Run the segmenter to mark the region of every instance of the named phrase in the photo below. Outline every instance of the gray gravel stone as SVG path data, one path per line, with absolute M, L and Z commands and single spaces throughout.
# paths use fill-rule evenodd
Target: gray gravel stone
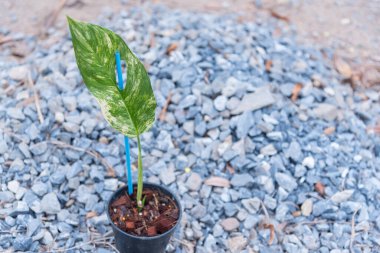
M 307 249 L 312 250 L 318 250 L 320 246 L 318 238 L 313 234 L 304 234 L 303 239 L 302 237 L 302 242 L 303 242 Z
M 58 223 L 57 227 L 60 232 L 63 233 L 71 233 L 73 229 L 74 228 L 70 225 L 64 222 L 59 222 L 61 223 Z
M 248 243 L 248 239 L 241 235 L 240 235 L 228 239 L 228 245 L 231 252 L 240 252 L 246 247 Z
M 216 237 L 222 236 L 224 232 L 223 227 L 221 225 L 217 224 L 216 223 L 213 229 L 213 235 Z
M 54 239 L 51 233 L 47 230 L 46 229 L 42 239 L 42 243 L 45 245 L 51 245 L 53 243 Z
M 68 187 L 71 189 L 77 189 L 79 187 L 80 183 L 80 182 L 79 178 L 70 178 L 68 181 Z
M 233 77 L 229 77 L 226 82 L 226 84 L 222 89 L 222 94 L 227 97 L 229 97 L 235 95 L 235 94 L 239 88 L 242 88 L 242 86 L 241 82 L 237 80 L 237 79 Z
M 302 163 L 302 165 L 310 169 L 314 169 L 315 165 L 315 161 L 313 157 L 311 156 L 307 156 L 309 157 L 305 157 Z
M 22 201 L 17 201 L 13 203 L 13 211 L 16 213 L 20 212 L 21 213 L 25 212 L 29 212 L 29 208 L 26 202 Z
M 56 214 L 61 210 L 61 206 L 59 202 L 56 194 L 52 192 L 51 192 L 47 194 L 41 199 L 41 209 L 42 211 L 47 213 L 48 214 Z
M 17 192 L 20 186 L 20 182 L 16 180 L 11 180 L 13 181 L 9 181 L 7 185 L 8 190 L 9 190 L 14 193 L 18 193 Z
M 82 169 L 82 164 L 79 162 L 75 162 L 75 163 L 71 165 L 71 166 L 67 168 L 67 167 L 61 169 L 65 169 L 67 170 L 66 177 L 68 179 L 70 179 L 76 176 L 81 172 L 83 168 Z
M 254 214 L 259 210 L 261 203 L 260 199 L 258 198 L 252 198 L 250 199 L 244 199 L 241 201 L 243 206 L 245 207 L 250 214 Z
M 75 133 L 79 131 L 79 125 L 71 122 L 64 122 L 63 125 L 64 129 L 68 132 Z
M 30 221 L 29 219 L 27 230 L 27 237 L 32 237 L 35 232 L 41 227 L 41 222 L 39 220 L 35 219 L 31 219 Z
M 55 172 L 50 176 L 50 182 L 57 185 L 60 185 L 65 181 L 66 175 L 64 171 L 59 170 Z
M 295 141 L 292 141 L 288 149 L 285 154 L 286 156 L 286 157 L 290 158 L 294 161 L 296 162 L 300 162 L 302 160 L 303 156 L 301 148 L 299 143 Z
M 192 135 L 194 134 L 194 130 L 195 126 L 194 125 L 194 121 L 188 121 L 183 124 L 183 128 L 188 134 Z
M 74 111 L 76 109 L 77 105 L 77 101 L 75 97 L 71 96 L 66 96 L 62 98 L 63 105 L 65 106 L 68 111 Z
M 25 166 L 24 162 L 20 159 L 16 158 L 12 163 L 10 167 L 11 170 L 17 171 L 21 171 Z
M 331 200 L 335 203 L 339 203 L 347 201 L 353 194 L 354 192 L 354 190 L 343 190 L 345 191 L 338 192 L 334 194 L 331 198 Z
M 306 199 L 303 203 L 301 207 L 301 212 L 303 216 L 310 216 L 311 212 L 312 214 L 313 206 L 313 201 L 310 199 Z
M 30 154 L 28 145 L 23 142 L 21 143 L 20 143 L 18 147 L 20 151 L 21 151 L 25 158 L 30 158 L 31 156 L 31 152 Z
M 205 122 L 202 121 L 195 125 L 195 134 L 196 132 L 199 136 L 203 136 L 206 132 L 207 127 Z
M 276 149 L 273 145 L 274 144 L 268 144 L 268 145 L 260 149 L 260 154 L 265 155 L 271 156 L 277 154 L 277 150 Z
M 240 187 L 249 186 L 253 184 L 254 180 L 252 176 L 249 174 L 246 173 L 242 174 L 236 174 L 232 177 L 231 181 L 231 185 L 235 187 Z
M 253 93 L 249 93 L 245 95 L 244 96 L 241 102 L 232 112 L 232 114 L 238 114 L 247 111 L 252 111 L 271 105 L 275 102 L 274 98 L 268 86 L 264 86 L 264 87 L 259 88 Z
M 186 156 L 182 155 L 178 155 L 180 156 L 177 156 L 175 165 L 176 169 L 177 169 L 181 170 L 186 168 L 188 166 L 189 160 Z
M 277 131 L 275 131 L 267 133 L 267 137 L 272 140 L 277 141 L 282 141 L 283 139 L 283 134 L 281 132 Z
M 36 126 L 35 124 L 31 124 L 25 131 L 26 135 L 27 134 L 31 140 L 35 140 L 39 137 L 40 133 L 40 131 Z
M 236 204 L 230 203 L 226 203 L 224 206 L 224 211 L 226 215 L 226 216 L 230 217 L 235 215 L 238 211 L 238 206 Z
M 29 250 L 31 246 L 33 241 L 32 238 L 25 236 L 17 236 L 15 240 L 13 242 L 13 247 L 15 251 L 24 251 L 24 252 Z
M 8 150 L 8 146 L 6 142 L 7 141 L 1 140 L 0 141 L 0 154 L 3 154 L 7 152 Z
M 244 113 L 239 116 L 238 115 L 237 124 L 237 130 L 236 128 L 237 137 L 240 139 L 246 137 L 250 129 L 253 125 L 254 123 L 253 119 L 252 114 L 251 112 L 244 112 Z
M 227 101 L 226 108 L 231 111 L 232 110 L 236 109 L 237 107 L 240 103 L 240 99 L 239 99 L 236 97 L 232 97 Z
M 167 168 L 163 170 L 162 170 L 160 174 L 159 175 L 160 180 L 166 185 L 168 185 L 174 182 L 176 179 L 174 172 L 175 171 L 171 168 Z
M 294 176 L 298 178 L 303 176 L 305 175 L 307 171 L 305 167 L 301 165 L 296 165 L 295 170 Z
M 187 178 L 186 185 L 189 190 L 195 191 L 198 191 L 200 188 L 202 183 L 202 179 L 198 173 L 192 172 L 188 179 Z
M 226 107 L 227 102 L 227 98 L 224 96 L 218 96 L 214 101 L 214 106 L 217 111 L 224 111 Z
M 239 221 L 235 218 L 229 218 L 222 220 L 220 223 L 221 227 L 222 226 L 224 230 L 229 232 L 234 230 L 238 228 L 239 226 Z
M 323 104 L 320 104 L 315 108 L 313 112 L 316 117 L 326 120 L 330 121 L 334 120 L 337 116 L 337 109 L 335 105 L 325 103 L 321 103 Z
M 118 187 L 118 180 L 116 179 L 105 179 L 104 182 L 104 189 L 107 190 L 112 191 L 116 191 Z
M 362 205 L 361 203 L 357 202 L 349 201 L 348 201 L 341 203 L 340 208 L 340 209 L 348 214 L 354 213 L 355 212 L 361 209 Z
M 194 218 L 199 219 L 203 218 L 207 213 L 207 209 L 202 205 L 197 205 L 191 209 L 190 213 Z
M 197 98 L 195 95 L 188 95 L 188 97 L 187 95 L 183 101 L 182 99 L 181 106 L 183 108 L 187 108 L 191 106 L 195 105 Z
M 257 216 L 251 215 L 247 217 L 244 222 L 244 226 L 245 228 L 250 230 L 254 228 L 260 221 L 260 218 Z
M 99 123 L 98 120 L 94 119 L 86 119 L 88 120 L 84 120 L 82 124 L 85 130 L 86 134 L 91 134 L 94 130 L 95 128 L 98 124 Z
M 57 215 L 57 217 L 58 221 L 62 221 L 63 222 L 67 220 L 70 214 L 70 212 L 68 210 L 64 209 L 62 209 Z
M 32 189 L 32 190 L 36 195 L 41 197 L 45 195 L 48 191 L 48 187 L 45 183 L 39 182 L 35 183 L 34 183 L 31 189 Z
M 267 195 L 266 194 L 263 202 L 266 207 L 272 210 L 273 210 L 277 207 L 277 203 L 276 199 L 273 198 Z
M 320 216 L 321 214 L 334 211 L 335 208 L 334 207 L 331 202 L 325 200 L 321 200 L 314 203 L 313 208 L 313 215 L 316 216 Z
M 11 118 L 18 120 L 24 120 L 25 118 L 25 116 L 21 108 L 8 108 L 6 112 L 7 112 L 7 115 Z
M 27 190 L 24 195 L 23 197 L 23 201 L 24 201 L 29 205 L 27 206 L 31 206 L 33 202 L 38 201 L 39 201 L 39 198 L 34 194 L 32 190 Z
M 12 227 L 16 224 L 16 220 L 13 218 L 9 216 L 8 216 L 6 217 L 5 218 L 5 223 L 8 225 Z
M 8 74 L 10 78 L 16 81 L 22 81 L 26 78 L 29 71 L 28 67 L 25 65 L 22 65 L 14 67 L 9 70 Z
M 295 189 L 297 188 L 297 183 L 295 179 L 288 175 L 284 173 L 279 173 L 279 172 L 275 174 L 275 178 L 277 182 L 279 185 L 280 186 L 289 192 L 291 192 Z

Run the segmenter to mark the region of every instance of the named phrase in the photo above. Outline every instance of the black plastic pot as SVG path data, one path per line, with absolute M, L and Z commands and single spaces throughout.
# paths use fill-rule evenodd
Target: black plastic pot
M 159 185 L 148 183 L 144 183 L 143 188 L 158 189 L 165 194 L 169 196 L 175 201 L 177 206 L 179 210 L 179 216 L 176 225 L 169 230 L 163 234 L 151 237 L 142 237 L 129 234 L 122 230 L 117 227 L 112 221 L 110 217 L 109 210 L 111 204 L 118 196 L 124 192 L 127 192 L 127 185 L 119 189 L 113 194 L 108 202 L 107 209 L 107 215 L 110 222 L 111 223 L 115 238 L 116 246 L 120 253 L 164 253 L 167 246 L 171 237 L 175 230 L 179 225 L 182 215 L 182 209 L 180 203 L 178 199 L 171 191 L 164 187 Z M 134 183 L 134 188 L 136 185 Z

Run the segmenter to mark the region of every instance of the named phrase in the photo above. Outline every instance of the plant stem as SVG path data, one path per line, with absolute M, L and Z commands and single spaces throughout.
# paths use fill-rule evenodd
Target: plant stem
M 137 199 L 138 207 L 141 211 L 142 206 L 143 208 L 142 198 L 143 180 L 143 176 L 142 159 L 141 148 L 140 137 L 141 136 L 137 135 L 138 153 L 138 175 L 137 194 Z

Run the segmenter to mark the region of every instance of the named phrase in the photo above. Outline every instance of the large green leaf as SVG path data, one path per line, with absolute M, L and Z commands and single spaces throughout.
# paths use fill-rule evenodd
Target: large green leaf
M 156 102 L 148 75 L 143 65 L 135 55 L 131 51 L 121 37 L 109 30 L 99 26 L 82 22 L 76 21 L 68 17 L 68 21 L 75 53 L 76 61 L 85 84 L 90 91 L 95 97 L 99 103 L 104 116 L 111 126 L 125 135 L 129 137 L 134 137 L 148 130 L 153 124 L 155 120 L 155 114 Z M 127 66 L 127 82 L 124 90 L 119 90 L 117 83 L 115 71 L 115 54 L 116 50 L 120 52 L 121 59 L 125 61 Z

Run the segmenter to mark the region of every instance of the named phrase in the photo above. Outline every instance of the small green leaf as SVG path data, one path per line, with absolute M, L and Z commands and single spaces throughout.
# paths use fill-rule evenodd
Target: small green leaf
M 129 137 L 135 137 L 151 128 L 155 120 L 155 114 L 156 102 L 148 75 L 143 65 L 135 55 L 131 51 L 121 37 L 109 30 L 99 26 L 77 21 L 67 17 L 72 38 L 76 60 L 81 74 L 87 87 L 97 100 L 105 118 L 110 124 L 114 128 Z M 127 66 L 127 82 L 123 91 L 118 89 L 115 71 L 116 68 L 115 55 L 116 50 L 120 52 L 121 59 L 125 61 Z
M 142 206 L 144 207 L 145 206 L 146 196 L 144 196 L 142 202 Z
M 145 206 L 146 196 L 144 196 L 141 202 L 142 203 L 138 203 L 138 207 L 136 208 L 138 208 L 138 212 L 141 212 L 144 206 Z

